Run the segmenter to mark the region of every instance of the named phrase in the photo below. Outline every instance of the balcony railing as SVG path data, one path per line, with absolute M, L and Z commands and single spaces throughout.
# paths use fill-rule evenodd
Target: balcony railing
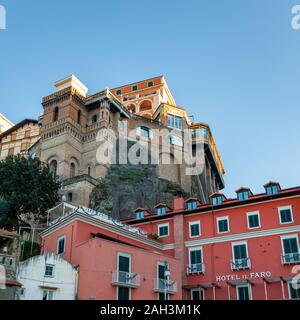
M 282 264 L 290 264 L 299 263 L 300 261 L 300 253 L 296 252 L 298 253 L 290 253 L 282 255 L 281 258 Z
M 249 269 L 251 267 L 251 263 L 249 258 L 244 258 L 240 259 L 237 259 L 231 260 L 231 268 L 232 270 L 236 270 Z
M 177 293 L 177 282 L 175 281 L 157 278 L 155 279 L 154 280 L 154 291 L 156 292 L 163 293 L 167 291 L 168 294 L 173 294 Z
M 187 274 L 200 274 L 205 272 L 205 267 L 204 263 L 199 263 L 195 264 L 191 264 L 187 265 Z
M 6 266 L 5 267 L 6 269 L 10 269 L 14 270 L 16 266 L 16 261 L 15 257 L 9 256 L 11 255 L 4 254 L 0 254 L 0 265 Z
M 122 271 L 116 271 L 118 270 L 114 271 L 113 270 L 112 279 L 112 283 L 113 285 L 127 287 L 136 288 L 140 286 L 140 275 L 136 273 L 130 273 Z

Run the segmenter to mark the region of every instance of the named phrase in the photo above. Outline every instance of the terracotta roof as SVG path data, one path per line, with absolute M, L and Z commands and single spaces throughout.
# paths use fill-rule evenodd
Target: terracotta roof
M 0 228 L 0 235 L 8 235 L 13 236 L 17 236 L 19 235 L 15 232 L 10 231 Z

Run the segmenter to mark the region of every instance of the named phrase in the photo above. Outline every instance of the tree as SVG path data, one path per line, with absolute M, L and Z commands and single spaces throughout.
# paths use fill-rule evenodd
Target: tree
M 53 175 L 47 165 L 43 163 L 37 158 L 27 158 L 20 156 L 10 156 L 0 162 L 0 195 L 2 198 L 2 205 L 0 200 L 0 216 L 2 207 L 2 220 L 4 220 L 12 225 L 16 225 L 25 219 L 29 219 L 36 224 L 47 215 L 47 210 L 55 205 L 58 200 L 58 192 L 60 185 L 58 178 Z M 3 218 L 6 214 L 7 218 Z M 1 225 L 1 217 L 0 222 Z

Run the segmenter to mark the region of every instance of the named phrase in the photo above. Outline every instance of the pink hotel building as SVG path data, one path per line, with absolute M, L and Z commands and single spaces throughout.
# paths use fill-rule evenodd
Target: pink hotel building
M 296 287 L 300 261 L 299 237 L 300 233 L 300 187 L 283 190 L 277 182 L 266 183 L 264 193 L 254 195 L 249 188 L 239 188 L 236 199 L 228 199 L 221 193 L 212 194 L 210 204 L 202 204 L 196 199 L 175 198 L 173 209 L 160 203 L 150 212 L 142 208 L 136 209 L 136 218 L 121 222 L 87 208 L 74 206 L 64 203 L 49 211 L 49 226 L 42 234 L 42 252 L 57 252 L 78 269 L 78 299 L 145 299 L 230 300 L 247 300 L 300 299 L 300 288 Z

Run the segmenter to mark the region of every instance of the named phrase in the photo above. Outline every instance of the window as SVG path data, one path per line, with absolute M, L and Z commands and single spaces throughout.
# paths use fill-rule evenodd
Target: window
M 11 136 L 11 141 L 15 141 L 17 137 L 17 134 L 15 133 L 14 132 Z
M 296 281 L 294 282 L 290 282 L 288 283 L 289 293 L 289 298 L 292 299 L 300 299 L 300 282 L 299 279 L 296 283 Z
M 12 147 L 13 148 L 9 148 L 8 155 L 14 155 L 14 148 Z
M 285 264 L 300 262 L 299 244 L 298 235 L 296 234 L 297 235 L 282 236 L 281 239 L 282 242 L 283 260 L 282 262 Z
M 56 160 L 52 160 L 49 165 L 50 172 L 54 175 L 52 176 L 56 176 L 57 174 L 57 162 Z
M 91 175 L 91 168 L 92 167 L 88 166 L 88 175 Z
M 125 128 L 125 126 L 126 126 L 124 121 L 119 121 L 119 131 L 124 132 Z
M 190 200 L 186 202 L 186 209 L 188 210 L 192 210 L 197 208 L 197 201 L 195 200 Z
M 50 290 L 43 290 L 42 300 L 55 300 L 53 299 L 54 297 L 54 292 Z
M 142 211 L 137 211 L 136 214 L 136 219 L 140 219 L 144 218 L 144 211 L 140 210 Z
M 55 107 L 53 111 L 53 122 L 56 122 L 58 120 L 59 112 L 59 108 L 57 107 Z
M 167 117 L 167 125 L 168 127 L 180 130 L 182 130 L 183 127 L 182 118 L 177 116 L 168 114 Z
M 154 84 L 153 81 L 149 81 L 148 83 L 148 87 L 153 87 Z
M 247 215 L 248 229 L 250 229 L 259 228 L 260 226 L 260 217 L 259 212 L 249 212 L 251 213 L 247 213 Z
M 293 219 L 292 208 L 291 206 L 285 206 L 287 207 L 282 207 L 278 208 L 280 223 L 280 224 L 284 224 L 293 223 Z
M 189 251 L 189 273 L 200 273 L 204 272 L 203 256 L 202 247 L 199 247 L 195 248 L 190 248 Z
M 168 277 L 166 276 L 166 272 L 169 268 L 169 266 L 167 264 L 159 262 L 157 266 L 157 273 L 158 277 L 157 282 L 157 288 L 162 291 L 165 291 L 167 284 Z M 159 292 L 158 295 L 158 300 L 169 300 L 169 294 L 165 294 L 165 292 Z M 168 287 L 167 288 L 168 290 Z
M 164 224 L 158 225 L 158 236 L 161 237 L 165 237 L 169 236 L 169 224 L 167 223 L 168 224 Z
M 97 115 L 93 115 L 92 118 L 92 122 L 93 124 L 97 122 L 98 118 Z
M 143 137 L 150 138 L 150 129 L 146 127 L 140 127 L 140 135 Z
M 75 174 L 76 168 L 74 163 L 71 163 L 70 166 L 70 178 L 76 177 L 75 176 Z
M 200 221 L 192 221 L 194 222 L 189 222 L 189 234 L 192 239 L 192 237 L 196 237 L 200 236 Z
M 53 277 L 54 273 L 54 266 L 52 265 L 46 265 L 45 270 L 45 277 Z
M 191 292 L 191 300 L 205 300 L 204 289 L 202 288 L 198 288 L 196 289 L 192 289 Z
M 248 200 L 249 198 L 249 191 L 245 190 L 241 191 L 240 190 L 237 194 L 237 195 L 239 201 Z
M 272 185 L 265 186 L 267 187 L 265 188 L 266 190 L 267 195 L 274 195 L 279 193 L 279 186 L 276 184 Z
M 65 249 L 65 241 L 66 237 L 64 236 L 62 236 L 58 238 L 57 245 L 57 254 L 63 254 Z
M 212 197 L 212 203 L 214 206 L 217 205 L 221 205 L 223 202 L 222 196 L 220 195 Z
M 25 297 L 26 290 L 23 286 L 22 289 L 21 287 L 19 293 L 20 297 Z
M 164 206 L 160 206 L 156 208 L 156 211 L 157 215 L 165 215 L 166 213 L 166 207 Z
M 77 115 L 77 123 L 80 124 L 81 124 L 81 110 L 78 110 Z
M 73 200 L 73 195 L 70 191 L 70 193 L 68 193 L 68 202 L 72 202 Z
M 233 271 L 234 270 L 247 268 L 251 267 L 250 266 L 248 255 L 248 252 L 247 243 L 245 242 L 241 242 L 237 243 L 233 243 L 232 246 L 233 260 L 231 266 Z
M 122 94 L 122 90 L 121 89 L 117 89 L 119 90 L 116 90 L 116 95 L 121 95 Z
M 182 138 L 177 136 L 172 135 L 168 137 L 168 140 L 169 144 L 174 145 L 181 146 L 181 147 L 183 146 L 183 142 Z
M 221 218 L 217 218 L 218 233 L 224 233 L 229 232 L 229 218 L 227 217 L 219 217 Z
M 132 91 L 137 91 L 138 89 L 138 85 L 133 85 L 132 87 Z
M 25 133 L 25 138 L 29 138 L 31 134 L 31 129 L 30 128 L 26 130 Z
M 237 295 L 237 300 L 250 300 L 252 299 L 251 294 L 251 289 L 249 285 L 240 285 L 236 287 Z
M 131 280 L 128 276 L 131 271 L 131 259 L 130 255 L 119 253 L 118 256 L 118 282 L 122 283 L 126 283 Z M 118 300 L 130 300 L 130 288 L 124 287 L 118 287 Z

